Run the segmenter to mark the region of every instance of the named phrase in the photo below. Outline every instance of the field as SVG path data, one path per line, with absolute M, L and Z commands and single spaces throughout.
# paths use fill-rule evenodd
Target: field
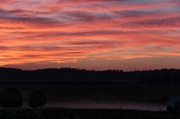
M 77 110 L 71 109 L 0 109 L 0 118 L 5 119 L 179 119 L 180 115 L 178 113 L 160 112 L 141 111 L 133 110 L 106 110 L 108 109 L 100 110 L 81 110 L 75 109 Z
M 0 91 L 4 90 L 5 88 L 12 87 L 18 88 L 22 93 L 25 101 L 28 97 L 31 92 L 35 89 L 40 89 L 44 91 L 46 93 L 48 102 L 49 101 L 66 101 L 77 100 L 82 99 L 104 101 L 102 100 L 109 101 L 120 101 L 118 100 L 135 101 L 144 102 L 165 103 L 170 96 L 180 96 L 180 86 L 178 85 L 161 85 L 143 84 L 123 83 L 28 83 L 20 83 L 22 84 L 17 83 L 13 83 L 9 84 L 5 83 L 1 83 L 3 84 L 0 84 Z

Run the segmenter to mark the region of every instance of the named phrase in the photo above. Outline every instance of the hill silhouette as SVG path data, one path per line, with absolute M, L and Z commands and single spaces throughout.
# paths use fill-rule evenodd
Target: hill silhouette
M 93 81 L 102 82 L 110 81 L 115 82 L 144 83 L 148 83 L 169 84 L 169 83 L 174 84 L 180 84 L 180 69 L 167 69 L 153 70 L 133 71 L 125 72 L 121 70 L 106 70 L 102 71 L 90 70 L 81 69 L 69 68 L 50 68 L 46 69 L 30 70 L 24 70 L 13 68 L 0 68 L 0 82 L 31 82 L 64 82 L 62 81 L 73 82 L 80 81 L 89 82 Z

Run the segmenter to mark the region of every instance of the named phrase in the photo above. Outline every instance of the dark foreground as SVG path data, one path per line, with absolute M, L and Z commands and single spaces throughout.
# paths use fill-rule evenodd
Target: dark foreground
M 180 118 L 180 114 L 176 113 L 164 112 L 153 112 L 147 111 L 129 110 L 123 110 L 101 109 L 90 109 L 86 110 L 80 109 L 0 109 L 0 119 L 178 119 Z

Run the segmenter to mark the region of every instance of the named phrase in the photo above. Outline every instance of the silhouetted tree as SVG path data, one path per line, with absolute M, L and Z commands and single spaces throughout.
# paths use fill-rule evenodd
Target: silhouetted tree
M 29 106 L 34 108 L 39 107 L 43 107 L 46 103 L 46 96 L 44 92 L 40 90 L 34 90 L 30 96 L 28 102 Z
M 18 89 L 14 88 L 8 88 L 3 91 L 2 92 L 0 96 L 0 106 L 3 107 L 7 107 L 5 108 L 12 107 L 21 107 L 23 102 L 22 94 L 21 93 Z

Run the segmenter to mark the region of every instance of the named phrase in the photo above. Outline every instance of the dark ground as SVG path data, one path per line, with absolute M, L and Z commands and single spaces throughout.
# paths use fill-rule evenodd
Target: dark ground
M 179 89 L 180 91 L 180 85 L 160 85 L 148 84 L 114 83 L 97 83 L 93 84 L 93 83 L 89 84 L 79 83 L 73 84 L 75 83 L 62 83 L 48 84 L 44 84 L 38 83 L 40 84 L 0 84 L 0 92 L 5 89 L 9 87 L 13 87 L 17 88 L 22 92 L 23 96 L 26 100 L 31 92 L 35 89 L 41 89 L 46 93 L 47 97 L 47 101 L 62 101 L 71 100 L 88 99 L 92 99 L 100 101 L 108 100 L 112 101 L 127 100 L 133 101 L 146 102 L 165 103 L 169 96 L 179 96 L 180 94 Z M 101 109 L 86 110 L 80 109 L 0 109 L 0 119 L 180 119 L 180 115 L 178 113 L 160 112 L 141 111 L 135 110 L 123 110 Z
M 47 99 L 47 101 L 61 101 L 82 100 L 89 100 L 108 101 L 124 101 L 122 100 L 129 101 L 136 101 L 150 103 L 154 102 L 155 103 L 161 103 L 165 104 L 169 97 L 174 96 L 180 96 L 180 87 L 179 85 L 157 84 L 148 84 L 128 83 L 23 83 L 20 84 L 16 83 L 8 83 L 4 84 L 0 84 L 0 92 L 5 89 L 9 87 L 14 87 L 20 90 L 21 91 L 24 98 L 24 101 L 28 98 L 30 94 L 34 89 L 39 89 L 46 93 Z
M 153 112 L 147 111 L 129 110 L 119 110 L 95 109 L 87 110 L 75 109 L 0 109 L 0 118 L 3 119 L 179 119 L 180 117 L 180 116 L 178 113 L 163 112 Z

